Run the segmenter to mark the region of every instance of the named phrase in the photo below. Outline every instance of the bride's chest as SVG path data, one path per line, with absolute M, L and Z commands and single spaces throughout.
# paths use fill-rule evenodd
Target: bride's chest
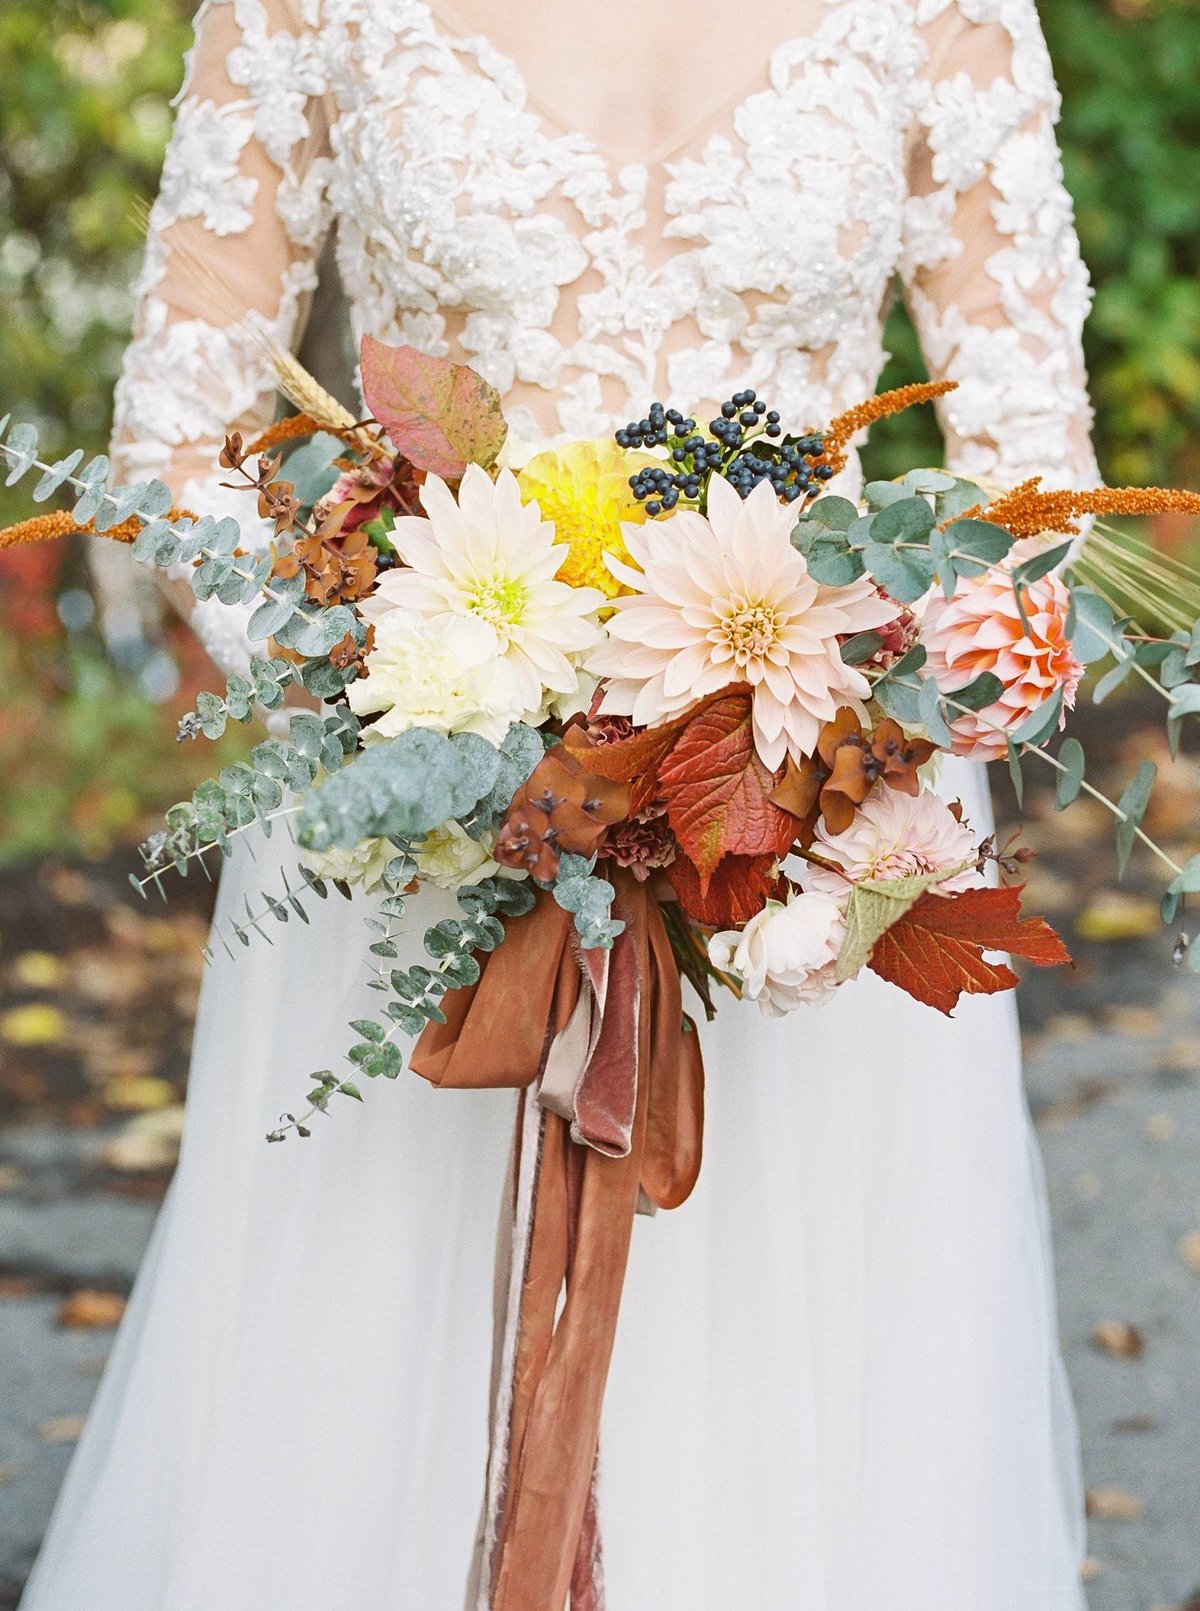
M 371 303 L 390 296 L 435 318 L 450 309 L 537 333 L 559 318 L 565 288 L 573 287 L 580 340 L 601 340 L 630 330 L 654 340 L 673 322 L 691 319 L 720 339 L 734 339 L 756 315 L 755 298 L 771 300 L 793 343 L 814 346 L 830 342 L 838 319 L 875 316 L 896 263 L 905 193 L 906 140 L 920 55 L 908 5 L 898 0 L 838 0 L 809 34 L 775 46 L 748 83 L 697 87 L 698 102 L 715 110 L 675 146 L 641 162 L 576 130 L 535 102 L 517 65 L 482 39 L 450 35 L 419 0 L 324 0 L 316 46 L 330 122 L 330 162 L 323 180 L 346 241 L 352 295 Z

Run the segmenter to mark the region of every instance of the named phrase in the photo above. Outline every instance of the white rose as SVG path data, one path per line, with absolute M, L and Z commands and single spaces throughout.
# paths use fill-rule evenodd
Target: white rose
M 326 851 L 304 850 L 303 861 L 317 875 L 332 882 L 344 882 L 353 886 L 361 886 L 368 894 L 384 888 L 383 874 L 387 866 L 400 853 L 387 838 L 366 838 L 353 849 L 334 848 Z
M 364 742 L 394 737 L 414 726 L 449 732 L 474 732 L 494 743 L 501 742 L 511 722 L 521 715 L 523 700 L 516 675 L 505 658 L 495 630 L 478 616 L 466 615 L 431 622 L 416 613 L 400 608 L 391 610 L 375 622 L 375 645 L 367 661 L 368 675 L 351 684 L 346 696 L 357 715 L 382 713 L 364 734 Z
M 476 840 L 467 834 L 457 822 L 449 821 L 413 846 L 419 876 L 442 888 L 452 890 L 468 883 L 475 883 L 499 872 L 499 867 L 490 854 L 490 846 Z
M 758 1002 L 761 1010 L 769 1016 L 781 1016 L 803 1003 L 820 1003 L 833 993 L 836 961 L 843 936 L 842 910 L 837 901 L 823 893 L 794 893 L 785 904 L 772 901 L 741 930 L 722 931 L 710 938 L 708 955 L 716 968 L 739 975 L 745 997 Z

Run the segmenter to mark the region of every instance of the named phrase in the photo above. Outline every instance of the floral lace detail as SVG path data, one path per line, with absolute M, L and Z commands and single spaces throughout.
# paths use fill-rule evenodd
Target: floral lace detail
M 520 71 L 484 39 L 450 34 L 423 0 L 205 0 L 143 278 L 141 321 L 117 399 L 122 462 L 162 473 L 214 446 L 227 422 L 266 418 L 272 384 L 252 339 L 176 307 L 170 239 L 179 223 L 209 236 L 203 255 L 232 286 L 250 281 L 278 339 L 293 339 L 330 220 L 337 219 L 339 265 L 358 330 L 470 361 L 499 388 L 520 436 L 601 435 L 656 394 L 702 407 L 749 383 L 790 416 L 814 424 L 874 391 L 883 362 L 882 327 L 894 274 L 900 272 L 931 371 L 960 381 L 941 416 L 952 468 L 1009 483 L 1034 472 L 1062 485 L 1095 480 L 1079 332 L 1090 300 L 1052 130 L 1059 104 L 1033 0 L 826 0 L 810 33 L 776 46 L 762 82 L 673 158 L 656 165 L 613 162 L 584 135 L 559 131 L 532 106 Z M 968 312 L 955 299 L 965 273 L 972 288 Z M 841 489 L 853 492 L 858 469 L 851 463 Z

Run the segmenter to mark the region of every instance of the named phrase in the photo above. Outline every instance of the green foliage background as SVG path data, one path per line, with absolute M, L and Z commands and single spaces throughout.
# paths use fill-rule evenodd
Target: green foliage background
M 180 81 L 195 0 L 0 0 L 0 404 L 40 424 L 47 447 L 104 448 L 112 391 L 130 316 L 128 289 L 141 251 L 132 205 L 152 196 L 170 123 L 169 101 Z M 1041 0 L 1041 13 L 1065 101 L 1061 140 L 1084 251 L 1097 291 L 1087 339 L 1101 466 L 1109 482 L 1200 482 L 1200 83 L 1200 10 L 1194 0 Z M 936 436 L 927 410 L 889 422 L 871 443 L 871 471 L 878 475 L 938 457 Z M 890 362 L 883 383 L 897 385 L 923 373 L 911 327 L 898 306 L 889 327 Z M 26 513 L 19 488 L 0 494 L 0 523 Z M 85 698 L 88 679 L 61 678 L 64 701 Z M 145 752 L 159 742 L 157 727 L 145 737 Z
M 152 195 L 190 28 L 191 0 L 5 0 L 0 10 L 0 381 L 6 406 L 87 448 L 101 447 L 129 312 L 127 289 L 139 250 L 131 204 Z M 1042 0 L 1041 13 L 1065 101 L 1061 140 L 1084 251 L 1097 289 L 1087 337 L 1101 463 L 1110 481 L 1197 480 L 1200 426 L 1200 10 L 1194 0 Z M 921 373 L 915 342 L 902 309 L 890 325 L 889 385 Z M 927 421 L 896 421 L 876 446 L 880 463 L 910 455 L 917 441 L 934 452 Z

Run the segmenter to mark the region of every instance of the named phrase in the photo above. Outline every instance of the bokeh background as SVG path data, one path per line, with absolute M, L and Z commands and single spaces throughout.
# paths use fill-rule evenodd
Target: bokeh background
M 173 743 L 175 720 L 212 676 L 186 633 L 173 629 L 103 641 L 82 544 L 66 541 L 0 555 L 0 1608 L 15 1604 L 174 1160 L 210 890 L 192 878 L 165 907 L 145 907 L 127 885 L 137 840 L 213 765 L 212 749 Z M 999 779 L 1000 808 L 1040 853 L 1030 897 L 1067 931 L 1079 963 L 1073 976 L 1031 977 L 1022 988 L 1030 1094 L 1047 1162 L 1059 1255 L 1063 1337 L 1081 1413 L 1093 1525 L 1088 1591 L 1095 1611 L 1200 1611 L 1200 984 L 1172 971 L 1149 868 L 1139 867 L 1118 887 L 1107 824 L 1084 803 L 1058 818 L 1046 791 L 1030 787 L 1021 813 Z M 0 4 L 0 410 L 37 422 L 48 451 L 103 451 L 140 246 L 133 205 L 152 196 L 190 33 L 191 0 L 3 0 Z M 1200 485 L 1200 9 L 1194 0 L 1042 0 L 1041 13 L 1065 102 L 1060 136 L 1084 254 L 1097 290 L 1086 338 L 1101 467 L 1108 482 Z M 1194 757 L 1170 764 L 1152 711 L 1132 695 L 1081 717 L 1091 766 L 1117 793 L 1144 753 L 1164 763 L 1151 829 L 1186 854 L 1200 848 Z M 938 458 L 936 431 L 924 411 L 887 423 L 869 449 L 875 475 Z M 922 377 L 913 333 L 899 307 L 890 325 L 887 386 Z M 1200 529 L 1165 518 L 1151 532 L 1161 547 L 1200 566 Z M 27 513 L 20 488 L 0 492 L 0 525 Z

